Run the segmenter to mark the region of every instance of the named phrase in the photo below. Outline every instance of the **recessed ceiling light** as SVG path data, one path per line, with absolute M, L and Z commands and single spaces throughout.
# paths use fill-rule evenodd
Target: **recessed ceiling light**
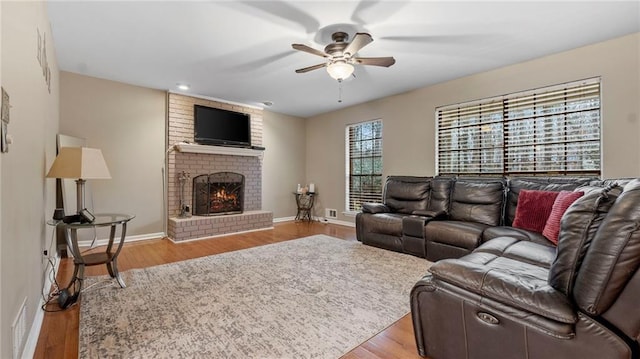
M 262 102 L 262 104 L 268 107 L 272 106 L 273 104 L 273 102 L 271 101 L 266 101 Z
M 190 89 L 190 86 L 186 84 L 177 84 L 177 88 L 180 90 L 186 91 Z

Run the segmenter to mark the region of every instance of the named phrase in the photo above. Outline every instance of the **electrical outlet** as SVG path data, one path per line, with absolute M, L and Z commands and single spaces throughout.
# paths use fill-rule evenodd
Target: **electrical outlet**
M 337 219 L 337 210 L 335 209 L 326 208 L 325 211 L 325 217 L 328 218 Z

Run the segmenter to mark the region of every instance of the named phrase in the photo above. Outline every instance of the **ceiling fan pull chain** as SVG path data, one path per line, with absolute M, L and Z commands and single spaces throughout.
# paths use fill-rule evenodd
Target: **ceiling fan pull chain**
M 340 79 L 338 80 L 339 86 L 339 92 L 338 103 L 341 103 L 342 101 L 342 80 Z

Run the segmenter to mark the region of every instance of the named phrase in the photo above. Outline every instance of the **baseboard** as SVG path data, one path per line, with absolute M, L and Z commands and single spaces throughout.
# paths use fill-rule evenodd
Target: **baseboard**
M 319 217 L 314 217 L 314 220 L 318 221 L 321 223 L 327 223 L 345 226 L 350 227 L 355 227 L 355 223 L 353 222 L 337 220 L 338 219 L 334 219 Z
M 291 216 L 289 217 L 274 218 L 273 220 L 273 223 L 279 223 L 283 222 L 294 221 L 295 220 L 295 216 Z
M 157 239 L 166 237 L 166 234 L 162 232 L 156 232 L 158 233 L 141 234 L 143 235 L 125 236 L 125 243 L 153 239 Z M 83 241 L 79 241 L 78 244 L 81 247 L 90 247 L 92 240 L 85 240 Z M 107 245 L 109 240 L 107 239 L 97 239 L 95 245 L 98 246 Z M 115 241 L 117 242 L 119 238 L 116 238 Z
M 23 349 L 21 358 L 26 359 L 35 357 L 34 356 L 45 313 L 42 309 L 42 307 L 45 303 L 44 297 L 40 296 L 39 304 L 35 314 L 33 322 Z M 51 289 L 52 283 L 51 277 L 47 275 L 43 284 L 42 293 L 49 293 Z M 54 251 L 55 255 L 54 260 L 54 265 L 53 269 L 55 274 L 57 274 L 59 269 L 60 259 L 59 255 Z

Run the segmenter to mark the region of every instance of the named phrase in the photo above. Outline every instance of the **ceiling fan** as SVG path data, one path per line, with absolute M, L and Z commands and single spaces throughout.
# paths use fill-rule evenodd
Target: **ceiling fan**
M 347 42 L 349 36 L 347 33 L 339 31 L 332 34 L 332 39 L 334 42 L 326 46 L 323 52 L 303 44 L 292 44 L 293 49 L 313 54 L 328 59 L 327 62 L 295 70 L 296 73 L 304 73 L 325 67 L 330 76 L 340 82 L 350 76 L 354 70 L 354 64 L 388 67 L 395 63 L 394 57 L 373 57 L 367 58 L 355 56 L 358 51 L 373 41 L 371 35 L 367 33 L 356 33 L 351 42 Z

